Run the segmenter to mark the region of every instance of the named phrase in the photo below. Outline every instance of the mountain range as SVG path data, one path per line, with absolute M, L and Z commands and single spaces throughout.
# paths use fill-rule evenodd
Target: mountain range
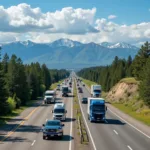
M 50 43 L 35 43 L 31 41 L 21 41 L 4 44 L 1 44 L 3 50 L 2 53 L 3 56 L 6 52 L 10 57 L 13 53 L 22 59 L 24 63 L 28 63 L 35 62 L 44 63 L 50 68 L 55 68 L 59 69 L 64 68 L 80 68 L 94 66 L 106 65 L 110 64 L 113 60 L 115 56 L 118 56 L 119 58 L 123 58 L 127 59 L 130 54 L 133 58 L 137 53 L 139 49 L 139 48 L 136 47 L 127 43 L 121 42 L 123 43 L 111 43 L 105 42 L 97 44 L 92 42 L 90 43 L 85 44 L 80 42 L 74 41 L 67 39 L 60 39 Z

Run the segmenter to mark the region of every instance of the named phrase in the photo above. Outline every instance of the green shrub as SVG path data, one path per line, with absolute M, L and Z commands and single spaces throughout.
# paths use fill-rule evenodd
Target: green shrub
M 16 104 L 15 100 L 11 97 L 9 97 L 7 101 L 8 105 L 8 112 L 10 113 L 16 108 Z

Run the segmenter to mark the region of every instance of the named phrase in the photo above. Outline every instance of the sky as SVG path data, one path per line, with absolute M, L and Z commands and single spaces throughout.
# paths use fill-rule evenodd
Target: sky
M 150 0 L 85 0 L 24 0 L 0 0 L 0 43 L 5 43 L 17 41 L 23 41 L 30 40 L 34 42 L 40 43 L 44 43 L 51 42 L 58 39 L 63 38 L 67 38 L 85 43 L 94 42 L 98 43 L 105 42 L 113 42 L 111 43 L 124 42 L 129 43 L 137 46 L 142 44 L 146 41 L 150 41 Z

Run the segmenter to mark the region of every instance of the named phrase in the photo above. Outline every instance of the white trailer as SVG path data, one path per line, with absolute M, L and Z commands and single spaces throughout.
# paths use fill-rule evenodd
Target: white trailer
M 91 85 L 91 97 L 101 97 L 101 92 L 102 88 L 101 90 L 101 85 Z

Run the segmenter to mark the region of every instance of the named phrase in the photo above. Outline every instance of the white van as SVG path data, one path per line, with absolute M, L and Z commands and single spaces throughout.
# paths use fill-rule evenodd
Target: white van
M 65 104 L 63 103 L 57 103 L 54 105 L 54 109 L 52 111 L 53 115 L 53 119 L 56 120 L 61 120 L 65 121 L 66 120 L 66 116 L 67 110 L 65 108 Z
M 55 103 L 56 96 L 56 92 L 53 90 L 47 90 L 44 95 L 44 102 L 45 104 L 50 103 Z

